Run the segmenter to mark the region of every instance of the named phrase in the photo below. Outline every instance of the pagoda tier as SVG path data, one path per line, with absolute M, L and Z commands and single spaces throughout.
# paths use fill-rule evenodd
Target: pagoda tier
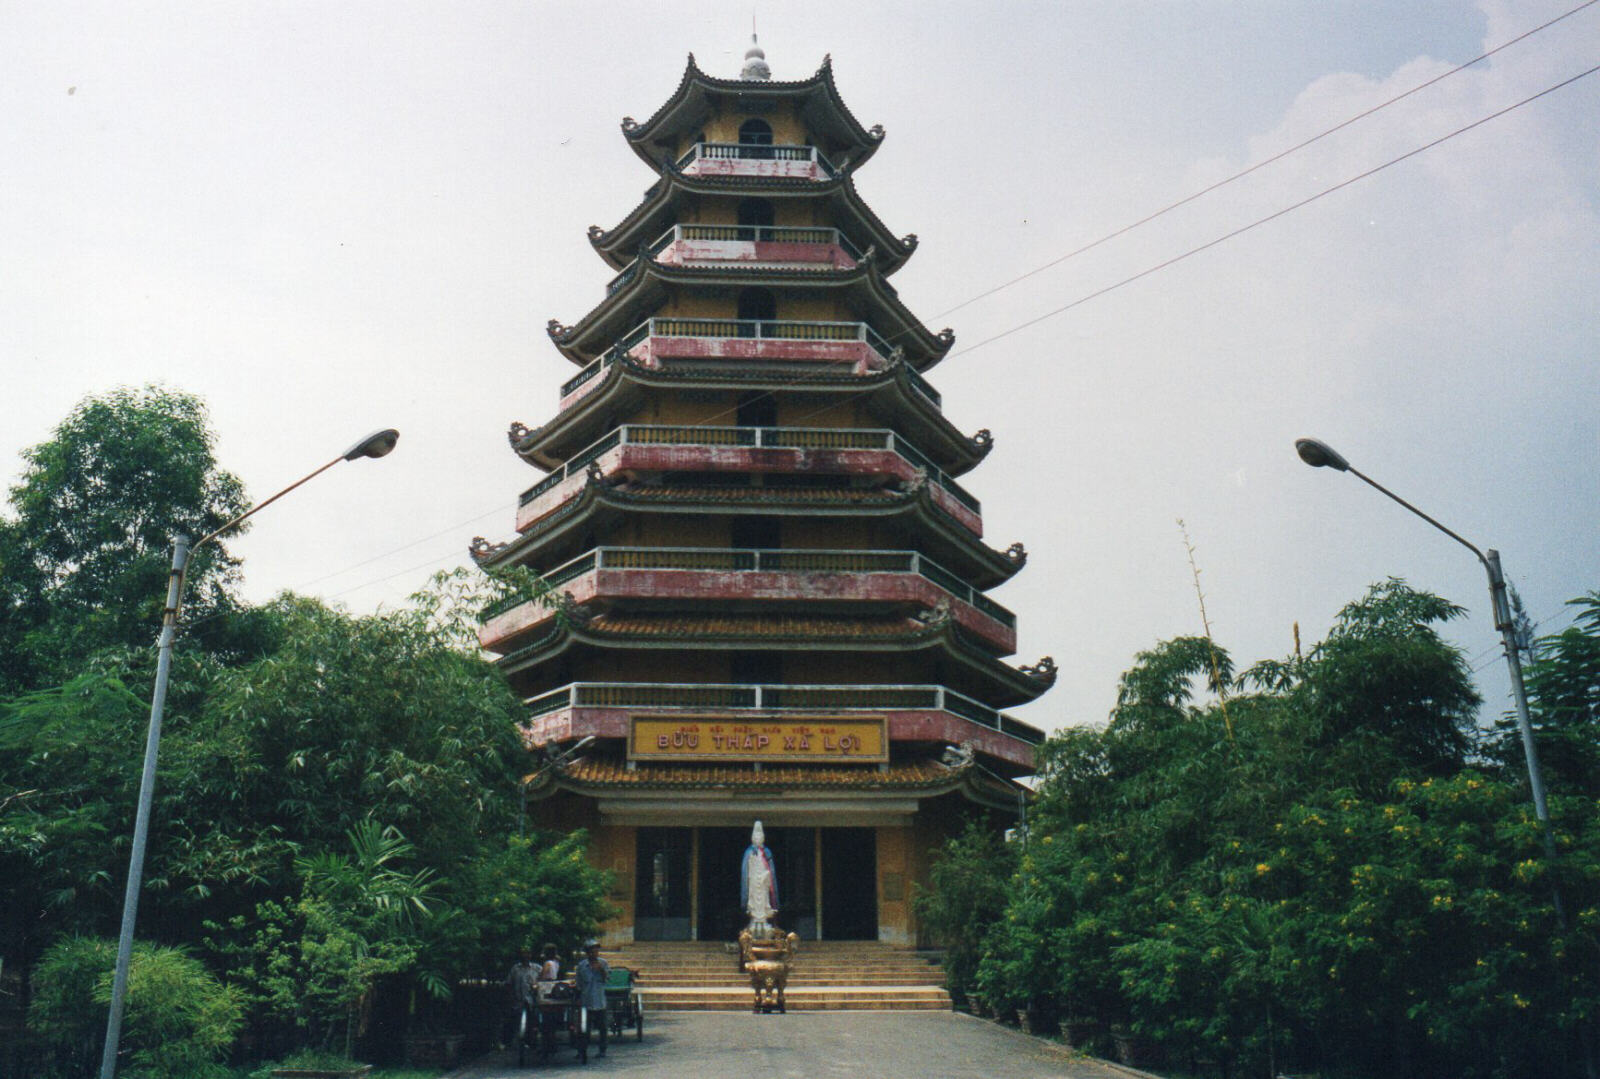
M 552 340 L 568 359 L 584 367 L 614 347 L 648 365 L 655 357 L 732 358 L 772 361 L 837 362 L 858 365 L 888 362 L 897 350 L 919 372 L 935 365 L 955 343 L 953 331 L 929 332 L 902 303 L 869 256 L 845 268 L 828 264 L 788 265 L 749 261 L 718 251 L 702 251 L 696 264 L 669 265 L 641 257 L 611 283 L 605 300 L 571 327 L 552 321 L 548 327 Z M 783 293 L 771 318 L 733 319 L 716 316 L 732 292 L 755 284 Z M 653 311 L 652 318 L 640 321 L 637 311 Z
M 551 343 L 581 369 L 561 386 L 557 413 L 540 427 L 510 426 L 511 449 L 546 475 L 520 495 L 512 539 L 471 545 L 477 564 L 506 580 L 506 595 L 485 610 L 479 636 L 529 710 L 520 734 L 531 751 L 558 754 L 528 777 L 540 827 L 589 829 L 593 859 L 617 873 L 619 915 L 606 931 L 614 939 L 726 938 L 739 927 L 726 877 L 754 817 L 767 820 L 786 899 L 779 923 L 806 938 L 916 940 L 911 884 L 927 887 L 930 856 L 975 814 L 994 823 L 1020 805 L 1043 731 L 1002 711 L 1037 700 L 1057 679 L 1053 660 L 1019 666 L 1017 617 L 986 593 L 1025 567 L 1021 543 L 1001 552 L 983 542 L 983 504 L 957 479 L 985 460 L 993 438 L 956 430 L 924 373 L 952 352 L 953 331 L 930 332 L 887 280 L 917 245 L 892 235 L 856 192 L 852 173 L 876 151 L 883 133 L 857 124 L 838 96 L 829 64 L 800 82 L 772 82 L 763 53 L 752 46 L 741 79 L 711 78 L 691 61 L 673 97 L 645 123 L 623 123 L 630 147 L 659 174 L 644 200 L 613 230 L 590 229 L 591 244 L 617 272 L 597 304 L 572 326 L 550 322 Z
M 757 610 L 778 605 L 789 611 L 906 610 L 928 618 L 937 610 L 947 610 L 954 622 L 995 655 L 1012 655 L 1016 646 L 1015 615 L 937 563 L 916 551 L 694 548 L 672 547 L 596 547 L 544 575 L 543 580 L 574 604 L 674 609 L 695 602 L 714 602 L 722 611 Z M 482 646 L 500 652 L 556 617 L 554 608 L 530 600 L 484 625 Z
M 654 356 L 650 366 L 629 356 L 605 356 L 562 386 L 561 412 L 537 430 L 513 423 L 509 433 L 512 448 L 530 464 L 552 470 L 575 461 L 618 426 L 618 416 L 638 416 L 640 425 L 766 427 L 798 428 L 823 426 L 884 427 L 894 430 L 935 468 L 958 476 L 970 470 L 991 450 L 992 438 L 986 429 L 970 437 L 957 430 L 942 413 L 940 396 L 926 380 L 897 358 L 880 366 L 861 370 L 817 359 L 807 368 L 792 360 L 776 364 L 746 360 Z M 739 420 L 742 404 L 758 399 L 771 402 L 774 422 L 744 423 Z
M 873 154 L 885 135 L 881 127 L 866 129 L 852 115 L 839 94 L 832 75 L 831 58 L 826 58 L 815 74 L 801 81 L 717 78 L 701 71 L 691 53 L 677 91 L 643 124 L 626 117 L 621 126 L 628 143 L 646 164 L 659 168 L 679 158 L 689 145 L 711 141 L 740 146 L 741 118 L 755 116 L 768 123 L 771 137 L 768 145 L 809 144 L 830 156 L 840 170 L 857 167 Z
M 520 731 L 526 745 L 538 749 L 590 735 L 612 739 L 628 739 L 631 723 L 642 711 L 652 719 L 691 725 L 763 726 L 801 717 L 819 725 L 830 719 L 872 718 L 886 721 L 888 741 L 905 758 L 926 760 L 945 746 L 970 746 L 988 766 L 1011 777 L 1032 773 L 1034 747 L 1044 739 L 1041 731 L 942 685 L 895 684 L 695 683 L 572 682 L 527 699 L 530 715 Z M 828 764 L 853 763 L 842 754 L 818 762 Z
M 898 762 L 870 771 L 848 767 L 768 768 L 762 771 L 712 764 L 696 767 L 622 767 L 610 761 L 585 760 L 569 768 L 540 774 L 529 786 L 530 798 L 545 798 L 558 791 L 569 791 L 598 801 L 601 812 L 608 815 L 669 815 L 678 820 L 717 819 L 717 810 L 728 798 L 771 796 L 772 790 L 781 790 L 794 799 L 804 798 L 809 813 L 821 818 L 859 814 L 864 804 L 878 810 L 906 812 L 927 798 L 953 795 L 1003 812 L 1015 808 L 1016 787 L 997 778 L 970 759 L 950 767 L 928 761 Z
M 1004 582 L 1021 569 L 1027 559 L 1022 543 L 1013 544 L 1003 553 L 990 548 L 941 505 L 927 482 L 899 489 L 842 484 L 791 486 L 607 483 L 597 470 L 585 473 L 577 490 L 513 539 L 495 545 L 478 539 L 471 550 L 478 564 L 489 571 L 520 564 L 551 571 L 593 547 L 597 538 L 633 539 L 657 531 L 653 518 L 672 528 L 676 545 L 723 540 L 726 547 L 741 524 L 756 522 L 767 532 L 813 541 L 848 536 L 850 544 L 833 548 L 867 550 L 902 549 L 910 544 L 951 571 L 970 587 L 985 589 Z
M 1034 701 L 1054 684 L 1053 662 L 1018 669 L 996 659 L 986 642 L 967 632 L 946 609 L 929 612 L 923 617 L 801 614 L 794 608 L 781 615 L 735 613 L 694 615 L 622 609 L 595 614 L 585 606 L 564 604 L 562 617 L 545 617 L 530 603 L 491 620 L 491 631 L 505 625 L 509 638 L 501 666 L 523 695 L 535 695 L 566 681 L 626 670 L 632 678 L 716 683 L 736 680 L 739 664 L 761 654 L 763 677 L 792 684 L 912 684 L 938 680 L 956 691 L 995 707 L 1010 707 Z M 526 614 L 536 627 L 532 633 L 515 634 L 517 621 Z
M 838 231 L 846 243 L 858 251 L 875 250 L 886 277 L 901 267 L 919 246 L 916 234 L 898 238 L 861 198 L 848 174 L 826 179 L 801 179 L 764 176 L 727 176 L 689 175 L 673 169 L 646 191 L 643 200 L 611 230 L 591 225 L 587 234 L 593 248 L 615 269 L 622 269 L 642 251 L 673 242 L 673 228 L 715 228 L 737 226 L 736 202 L 743 198 L 762 198 L 774 205 L 774 227 L 818 227 L 823 221 Z

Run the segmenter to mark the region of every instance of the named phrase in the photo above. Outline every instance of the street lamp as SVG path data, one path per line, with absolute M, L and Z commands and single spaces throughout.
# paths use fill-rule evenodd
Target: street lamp
M 190 546 L 187 536 L 175 535 L 165 608 L 158 644 L 158 660 L 123 909 L 117 957 L 99 1079 L 113 1079 L 120 1040 L 138 899 L 141 886 L 162 719 L 177 621 L 180 610 L 185 571 L 192 552 L 341 461 L 383 457 L 393 450 L 400 434 L 394 429 L 383 429 L 365 437 L 336 458 L 221 526 Z
M 1507 594 L 1507 588 L 1498 552 L 1492 549 L 1483 551 L 1450 529 L 1351 466 L 1343 456 L 1324 443 L 1314 439 L 1301 438 L 1295 444 L 1297 453 L 1304 462 L 1313 467 L 1328 467 L 1350 473 L 1407 509 L 1473 552 L 1487 572 L 1496 627 L 1502 634 L 1532 797 L 1547 853 L 1553 861 L 1555 849 L 1550 828 L 1544 786 L 1531 724 L 1519 655 Z M 1565 922 L 1558 892 L 1554 899 L 1558 918 Z

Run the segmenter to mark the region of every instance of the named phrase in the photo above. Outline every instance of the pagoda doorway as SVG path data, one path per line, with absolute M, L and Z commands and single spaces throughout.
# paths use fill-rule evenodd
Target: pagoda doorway
M 635 877 L 636 881 L 634 939 L 646 941 L 689 940 L 691 923 L 690 867 L 692 858 L 692 830 L 688 828 L 638 828 L 636 843 Z
M 865 827 L 821 828 L 821 870 L 822 938 L 826 940 L 877 940 L 878 936 L 876 829 Z
M 700 829 L 700 841 L 697 936 L 702 940 L 734 941 L 747 922 L 740 894 L 740 866 L 751 836 L 749 828 L 705 828 Z M 802 939 L 816 939 L 816 828 L 764 827 L 765 839 L 776 867 L 780 911 L 774 921 L 784 931 L 795 931 Z

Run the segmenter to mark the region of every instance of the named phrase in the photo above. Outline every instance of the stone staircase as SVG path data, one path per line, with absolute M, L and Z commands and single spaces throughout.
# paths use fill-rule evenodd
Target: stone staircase
M 795 1011 L 879 1010 L 949 1010 L 951 1005 L 938 955 L 876 942 L 801 941 L 792 967 L 786 995 L 787 1007 Z M 748 1011 L 754 1003 L 748 977 L 738 970 L 738 956 L 732 945 L 719 942 L 633 942 L 606 952 L 608 961 L 634 970 L 644 1009 L 648 1011 Z

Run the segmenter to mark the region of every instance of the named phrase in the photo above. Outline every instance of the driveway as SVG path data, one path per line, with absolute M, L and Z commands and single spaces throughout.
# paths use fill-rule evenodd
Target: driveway
M 644 1040 L 635 1042 L 631 1032 L 613 1042 L 605 1059 L 591 1055 L 587 1067 L 579 1065 L 573 1053 L 562 1049 L 553 1065 L 517 1068 L 514 1053 L 499 1052 L 451 1074 L 451 1079 L 521 1079 L 553 1073 L 600 1077 L 612 1074 L 654 1079 L 907 1079 L 991 1079 L 999 1073 L 1011 1079 L 1128 1079 L 1146 1074 L 1101 1061 L 1076 1057 L 1065 1049 L 996 1024 L 953 1011 L 837 1012 L 756 1015 L 745 1012 L 647 1013 Z

